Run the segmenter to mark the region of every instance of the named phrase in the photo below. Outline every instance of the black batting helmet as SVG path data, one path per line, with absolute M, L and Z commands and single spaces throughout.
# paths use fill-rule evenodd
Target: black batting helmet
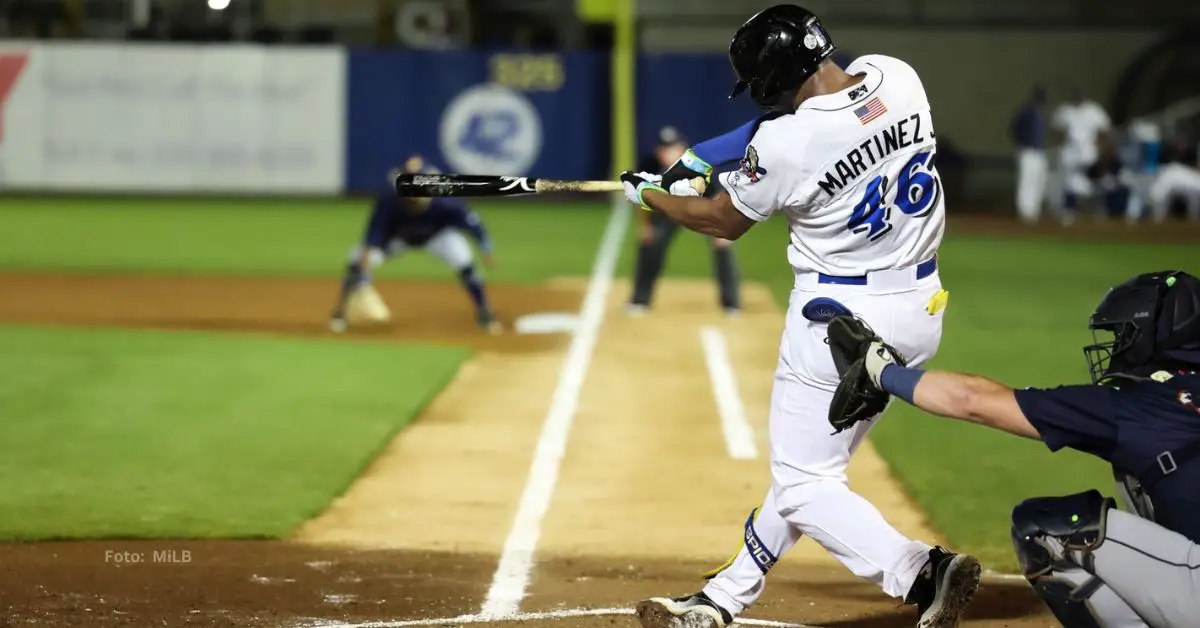
M 736 97 L 748 89 L 752 99 L 762 107 L 773 108 L 787 105 L 785 95 L 799 88 L 835 50 L 835 45 L 814 13 L 796 5 L 782 4 L 765 9 L 748 20 L 735 32 L 729 47 L 729 58 L 739 80 L 729 98 Z
M 1093 381 L 1097 383 L 1115 376 L 1127 375 L 1145 375 L 1144 371 L 1185 365 L 1192 368 L 1200 365 L 1200 279 L 1185 272 L 1172 270 L 1141 274 L 1111 289 L 1088 320 L 1095 339 L 1096 331 L 1112 332 L 1112 340 L 1095 342 L 1084 349 Z

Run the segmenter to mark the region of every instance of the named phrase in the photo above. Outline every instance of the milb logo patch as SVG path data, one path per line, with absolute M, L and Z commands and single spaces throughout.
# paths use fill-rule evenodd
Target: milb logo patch
M 776 557 L 768 550 L 759 538 L 754 530 L 753 525 L 757 509 L 752 511 L 745 524 L 745 542 L 748 552 L 758 566 L 761 572 L 765 575 L 777 561 Z

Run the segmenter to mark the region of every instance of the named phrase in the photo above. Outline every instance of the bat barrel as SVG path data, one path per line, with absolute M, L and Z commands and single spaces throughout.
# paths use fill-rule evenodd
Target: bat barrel
M 617 192 L 623 190 L 623 183 L 616 181 L 572 181 L 538 180 L 535 187 L 538 193 L 568 192 L 591 193 Z

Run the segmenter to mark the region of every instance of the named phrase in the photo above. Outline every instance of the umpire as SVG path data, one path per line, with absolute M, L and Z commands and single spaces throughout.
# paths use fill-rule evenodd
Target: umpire
M 1053 452 L 1068 447 L 1109 461 L 1126 511 L 1095 490 L 1061 497 L 1027 499 L 1013 510 L 1013 544 L 1028 581 L 1064 626 L 1083 628 L 1143 626 L 1176 628 L 1200 626 L 1200 445 L 1200 279 L 1178 270 L 1141 274 L 1109 290 L 1088 322 L 1096 342 L 1084 348 L 1093 384 L 1017 390 L 981 376 L 907 368 L 896 352 L 854 318 L 840 317 L 831 321 L 828 334 L 836 363 L 849 364 L 837 394 L 846 409 L 885 391 L 934 414 L 965 420 L 1044 442 Z M 836 401 L 829 418 L 834 427 L 846 427 L 851 411 L 838 411 Z M 1097 334 L 1113 337 L 1101 342 Z
M 643 315 L 651 303 L 655 285 L 663 269 L 667 250 L 679 227 L 661 212 L 637 212 L 643 215 L 635 271 L 633 293 L 627 306 L 627 312 L 632 315 Z M 711 238 L 713 254 L 714 273 L 719 285 L 719 301 L 726 315 L 735 316 L 740 310 L 740 279 L 731 242 L 720 238 Z M 667 126 L 659 131 L 658 143 L 653 151 L 645 156 L 638 166 L 638 171 L 656 173 L 664 171 L 683 156 L 688 147 L 686 139 L 673 127 Z M 713 193 L 717 189 L 714 178 L 708 192 Z

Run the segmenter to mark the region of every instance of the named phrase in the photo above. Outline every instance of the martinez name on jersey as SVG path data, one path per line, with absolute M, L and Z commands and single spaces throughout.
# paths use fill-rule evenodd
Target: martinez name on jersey
M 854 183 L 861 174 L 872 171 L 877 164 L 885 160 L 897 151 L 922 143 L 929 139 L 935 139 L 930 113 L 923 110 L 893 123 L 867 139 L 840 159 L 817 180 L 817 184 L 827 196 L 832 197 L 845 187 Z

